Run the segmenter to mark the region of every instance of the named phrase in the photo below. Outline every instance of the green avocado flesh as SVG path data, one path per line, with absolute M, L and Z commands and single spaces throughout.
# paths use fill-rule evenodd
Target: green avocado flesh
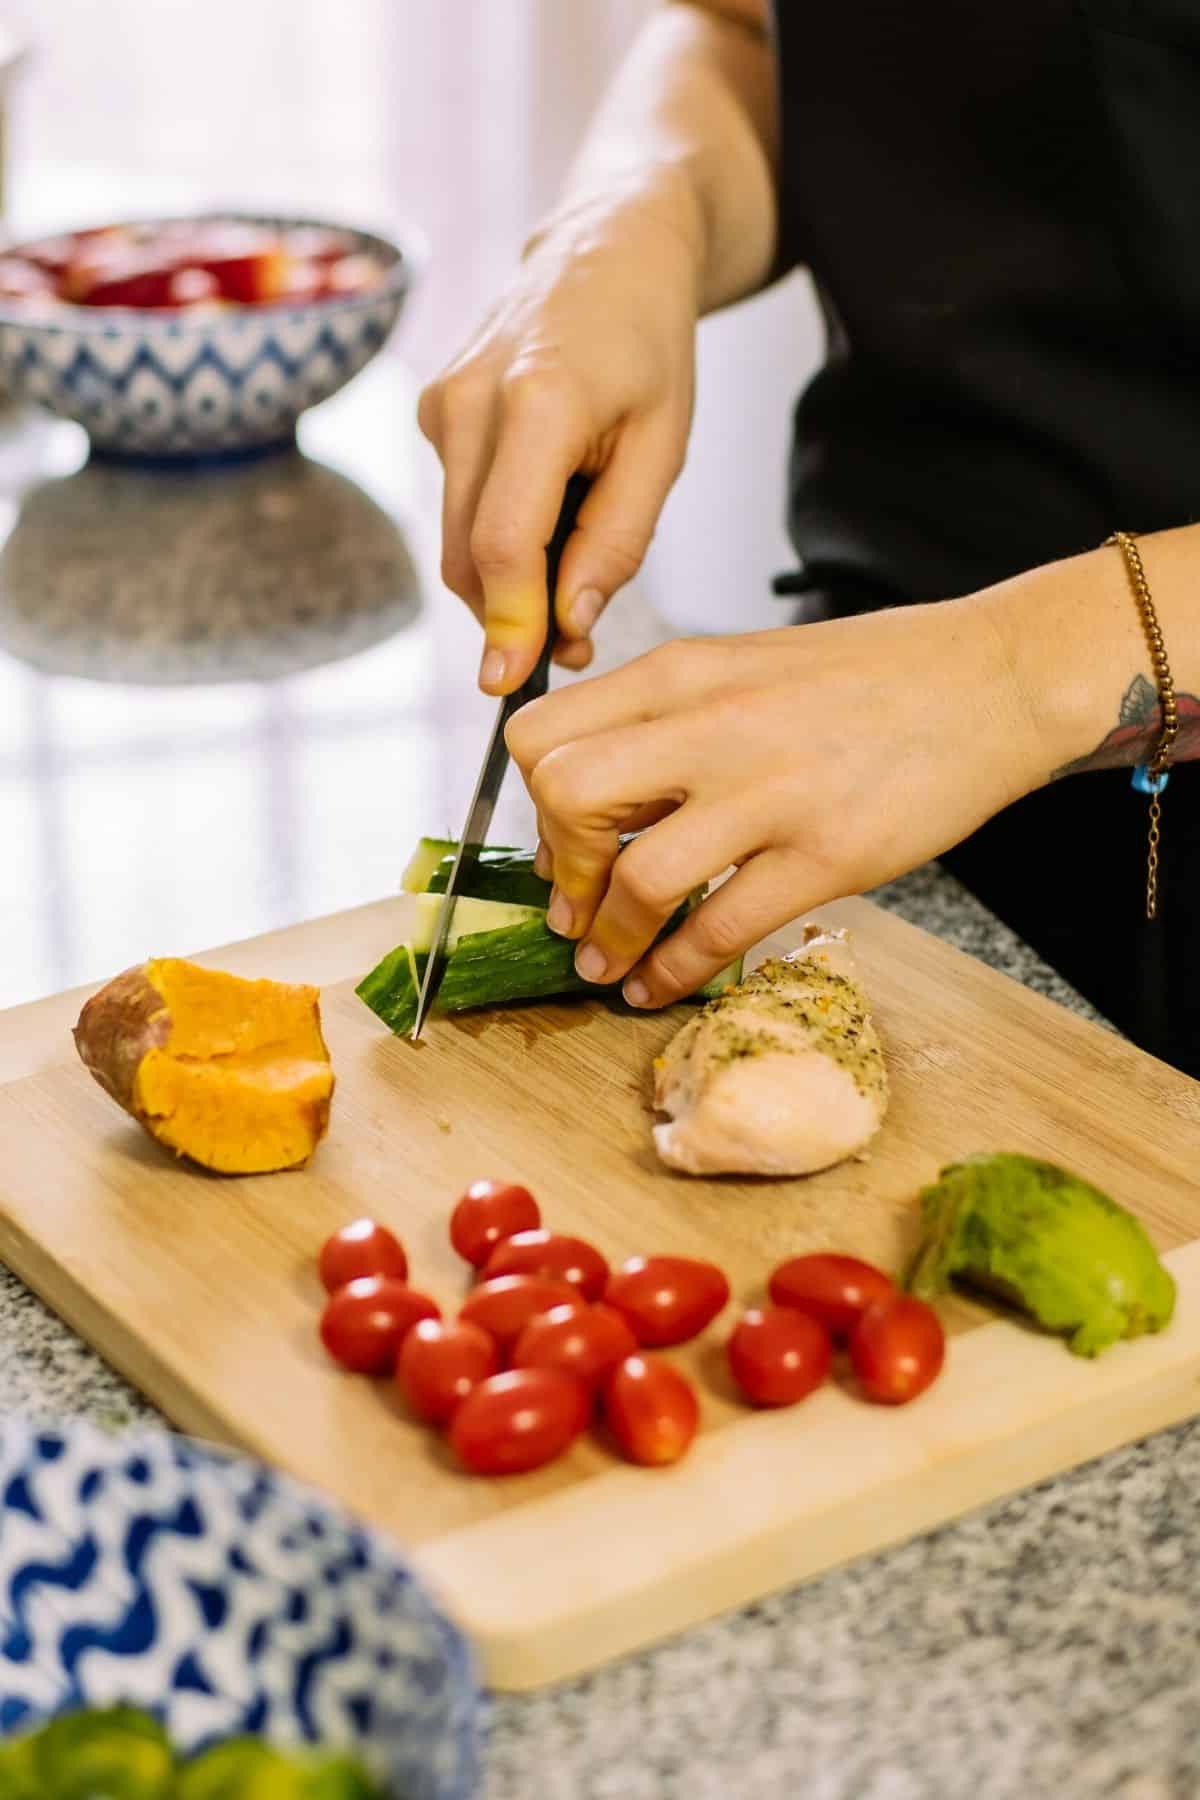
M 64 1714 L 23 1736 L 0 1743 L 0 1800 L 389 1800 L 356 1760 L 337 1753 L 289 1753 L 252 1738 L 230 1740 L 189 1759 L 177 1759 L 161 1726 L 148 1713 L 122 1706 Z
M 1048 1331 L 1064 1336 L 1072 1353 L 1093 1357 L 1121 1339 L 1161 1330 L 1171 1321 L 1175 1302 L 1175 1282 L 1162 1265 L 1140 1221 L 1102 1192 L 1056 1165 L 1015 1153 L 979 1154 L 942 1170 L 938 1180 L 920 1194 L 927 1234 L 907 1278 L 911 1293 L 931 1299 L 954 1283 L 1005 1297 Z
M 581 979 L 575 968 L 576 944 L 551 931 L 545 920 L 551 886 L 533 871 L 534 852 L 501 847 L 484 849 L 456 903 L 434 1010 L 442 1015 L 524 1001 L 610 991 Z M 458 846 L 443 839 L 422 839 L 404 873 L 405 896 L 398 902 L 397 928 L 402 940 L 359 983 L 356 993 L 397 1036 L 409 1036 L 415 1023 L 420 984 Z M 699 990 L 696 999 L 710 999 L 741 978 L 741 959 Z M 670 934 L 703 898 L 698 890 L 676 911 L 660 935 Z

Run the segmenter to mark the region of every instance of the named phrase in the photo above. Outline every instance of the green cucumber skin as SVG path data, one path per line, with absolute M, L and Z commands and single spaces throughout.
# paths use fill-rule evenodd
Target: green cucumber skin
M 574 968 L 575 943 L 556 934 L 539 918 L 503 929 L 464 936 L 447 957 L 433 1011 L 442 1015 L 525 1000 L 543 999 L 588 992 L 598 995 L 617 991 L 584 981 Z M 415 1022 L 418 995 L 407 945 L 392 950 L 360 983 L 355 992 L 397 1036 L 410 1035 Z M 426 959 L 419 951 L 414 957 L 417 984 L 422 977 Z M 685 915 L 683 907 L 671 918 L 662 935 L 676 928 Z
M 533 852 L 494 848 L 483 850 L 463 890 L 464 897 L 539 907 L 543 910 L 548 908 L 552 885 L 533 871 Z M 429 893 L 445 893 L 453 866 L 453 854 L 444 857 L 429 878 L 425 891 Z

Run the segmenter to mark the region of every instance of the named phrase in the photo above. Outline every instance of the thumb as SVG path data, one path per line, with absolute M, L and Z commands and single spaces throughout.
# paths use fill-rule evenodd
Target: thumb
M 623 430 L 604 469 L 595 478 L 561 560 L 556 597 L 556 617 L 560 633 L 567 640 L 587 640 L 606 603 L 637 572 L 650 545 L 663 504 L 682 466 L 684 444 L 665 420 L 655 419 Z

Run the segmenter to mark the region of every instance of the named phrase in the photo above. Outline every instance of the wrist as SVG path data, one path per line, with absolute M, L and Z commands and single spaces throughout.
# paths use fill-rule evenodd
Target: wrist
M 1088 761 L 1122 718 L 1122 701 L 1136 675 L 1150 671 L 1144 636 L 1121 556 L 1114 547 L 1104 547 L 1032 570 L 977 596 L 998 632 L 1024 718 L 1028 721 L 1030 756 L 1037 786 Z
M 706 259 L 706 228 L 704 210 L 697 186 L 686 162 L 671 160 L 643 167 L 625 176 L 610 176 L 602 184 L 568 193 L 547 215 L 522 246 L 521 261 L 525 264 L 563 266 L 615 252 L 626 257 L 649 253 L 657 260 L 670 264 L 688 290 L 698 311 Z

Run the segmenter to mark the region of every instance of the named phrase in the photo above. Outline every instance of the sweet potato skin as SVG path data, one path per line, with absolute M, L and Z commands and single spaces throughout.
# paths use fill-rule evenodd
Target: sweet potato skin
M 118 1105 L 169 1151 L 214 1172 L 231 1175 L 274 1172 L 304 1166 L 327 1130 L 335 1082 L 321 1025 L 318 989 L 230 976 L 175 959 L 158 959 L 123 972 L 86 1002 L 72 1036 L 83 1064 Z
M 164 999 L 148 978 L 143 964 L 120 973 L 85 1003 L 72 1035 L 83 1064 L 122 1109 L 135 1116 L 134 1087 L 139 1064 L 152 1049 L 165 1047 L 170 1035 L 171 1021 Z

